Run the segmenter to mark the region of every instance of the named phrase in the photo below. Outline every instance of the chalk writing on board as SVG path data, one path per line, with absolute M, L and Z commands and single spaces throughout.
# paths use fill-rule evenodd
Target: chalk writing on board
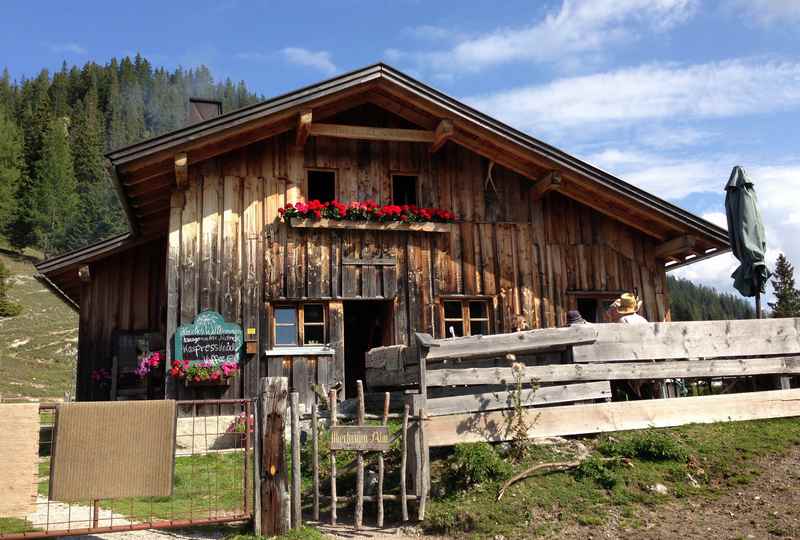
M 197 316 L 192 324 L 181 326 L 176 330 L 175 339 L 175 359 L 193 362 L 209 362 L 213 363 L 238 362 L 243 342 L 243 335 L 241 327 L 237 324 L 226 322 L 219 313 L 212 311 L 204 311 Z

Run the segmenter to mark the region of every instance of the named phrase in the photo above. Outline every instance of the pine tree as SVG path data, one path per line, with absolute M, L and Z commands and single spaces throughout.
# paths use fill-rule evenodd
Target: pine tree
M 106 132 L 107 150 L 112 150 L 123 147 L 127 144 L 126 133 L 123 116 L 123 103 L 115 59 L 110 67 L 106 114 Z
M 45 136 L 41 159 L 35 165 L 36 178 L 32 195 L 36 205 L 33 212 L 34 228 L 37 244 L 47 256 L 62 250 L 65 246 L 67 230 L 75 216 L 79 200 L 77 192 L 66 122 L 65 118 L 53 120 Z
M 0 102 L 0 232 L 5 232 L 13 216 L 16 205 L 15 196 L 21 179 L 23 166 L 22 143 L 22 138 L 19 130 L 4 106 Z
M 794 270 L 793 266 L 782 252 L 777 260 L 774 272 L 774 278 L 771 282 L 776 299 L 775 303 L 768 303 L 772 311 L 771 316 L 776 318 L 789 317 L 800 317 L 800 291 L 795 287 Z
M 223 99 L 225 112 L 256 102 L 260 98 L 248 91 L 244 82 L 234 85 L 230 80 L 215 84 L 210 70 L 203 65 L 193 70 L 155 68 L 141 54 L 133 58 L 113 59 L 103 66 L 90 61 L 81 67 L 64 65 L 51 78 L 45 69 L 34 78 L 14 81 L 6 68 L 0 77 L 0 109 L 5 108 L 6 114 L 0 120 L 0 227 L 6 219 L 4 234 L 16 249 L 32 247 L 52 252 L 93 242 L 122 230 L 124 218 L 104 164 L 103 153 L 186 125 L 188 114 L 188 97 L 193 96 Z M 49 172 L 60 168 L 66 171 L 61 188 L 66 207 L 73 207 L 73 219 L 66 219 L 48 196 L 56 179 Z M 70 135 L 66 149 L 54 150 L 53 121 L 68 127 Z M 57 227 L 62 229 L 61 233 L 46 234 L 45 207 L 55 210 Z M 9 211 L 9 202 L 15 203 L 15 210 Z

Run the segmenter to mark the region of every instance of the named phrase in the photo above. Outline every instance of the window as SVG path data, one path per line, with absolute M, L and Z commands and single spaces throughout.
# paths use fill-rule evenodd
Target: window
M 321 304 L 310 303 L 297 306 L 276 306 L 273 311 L 274 327 L 274 336 L 273 343 L 275 347 L 298 346 L 321 346 L 326 342 L 325 305 Z
M 297 309 L 290 307 L 276 307 L 274 311 L 275 330 L 274 337 L 274 346 L 296 346 L 298 343 L 298 338 Z
M 392 182 L 393 194 L 392 201 L 394 205 L 417 205 L 417 185 L 418 177 L 415 175 L 392 175 Z
M 491 333 L 488 302 L 484 300 L 443 300 L 441 308 L 445 337 L 458 337 L 472 335 L 487 335 Z
M 324 170 L 307 170 L 307 201 L 317 200 L 324 203 L 336 199 L 336 175 L 334 171 Z

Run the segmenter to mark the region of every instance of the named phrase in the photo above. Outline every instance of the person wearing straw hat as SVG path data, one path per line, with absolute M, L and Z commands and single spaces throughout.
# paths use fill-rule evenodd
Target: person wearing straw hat
M 626 324 L 639 324 L 648 323 L 648 321 L 638 313 L 642 305 L 642 301 L 637 298 L 633 293 L 624 293 L 612 303 L 608 311 L 608 316 L 612 322 Z

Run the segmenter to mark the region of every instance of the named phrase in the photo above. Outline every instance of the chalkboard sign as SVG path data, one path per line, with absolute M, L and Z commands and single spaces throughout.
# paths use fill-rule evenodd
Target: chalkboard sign
M 238 362 L 243 342 L 243 333 L 241 327 L 234 323 L 227 323 L 220 314 L 214 311 L 204 311 L 197 315 L 192 324 L 180 326 L 175 332 L 175 360 L 195 362 L 209 362 L 213 364 L 220 364 L 224 362 Z

